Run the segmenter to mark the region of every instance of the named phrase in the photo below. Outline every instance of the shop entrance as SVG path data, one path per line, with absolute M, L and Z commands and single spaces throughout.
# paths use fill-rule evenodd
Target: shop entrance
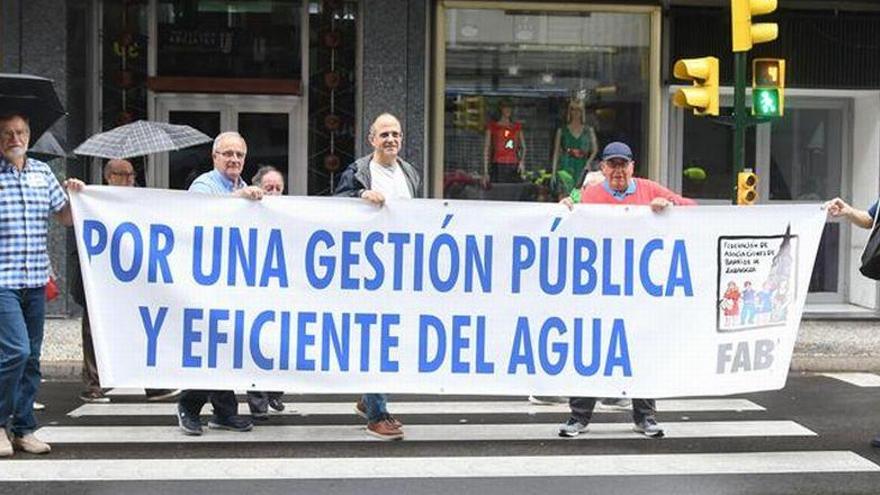
M 228 95 L 173 93 L 163 93 L 155 96 L 154 119 L 165 122 L 189 125 L 212 137 L 226 131 L 238 131 L 248 144 L 248 152 L 242 177 L 249 183 L 260 165 L 271 165 L 279 169 L 286 177 L 288 194 L 306 194 L 307 168 L 301 116 L 303 105 L 301 97 L 282 95 Z M 154 157 L 147 174 L 147 185 L 151 187 L 177 189 L 186 189 L 196 176 L 212 169 L 211 149 L 212 143 L 206 144 Z

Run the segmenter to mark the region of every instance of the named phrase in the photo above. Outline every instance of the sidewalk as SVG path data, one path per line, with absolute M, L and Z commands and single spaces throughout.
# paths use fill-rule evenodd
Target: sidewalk
M 802 322 L 792 362 L 791 369 L 797 371 L 880 371 L 880 321 L 864 320 L 810 320 Z M 80 318 L 47 319 L 46 323 L 42 357 L 42 370 L 45 378 L 56 380 L 79 380 L 82 356 L 81 345 Z

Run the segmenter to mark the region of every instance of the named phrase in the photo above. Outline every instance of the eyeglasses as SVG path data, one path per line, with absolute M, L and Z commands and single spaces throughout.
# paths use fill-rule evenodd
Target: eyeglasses
M 234 158 L 242 159 L 246 156 L 245 152 L 230 150 L 224 150 L 226 151 L 217 152 L 221 155 L 226 158 L 231 158 L 236 157 Z
M 266 185 L 261 186 L 264 191 L 269 192 L 282 192 L 283 188 L 283 185 L 268 184 Z
M 110 175 L 128 178 L 137 176 L 135 172 L 117 172 L 113 171 L 115 172 L 110 172 Z
M 607 166 L 611 168 L 624 168 L 633 162 L 629 160 L 617 159 L 610 159 L 602 162 Z
M 0 136 L 5 139 L 11 139 L 15 137 L 22 138 L 29 136 L 29 132 L 25 129 L 21 129 L 19 130 L 5 130 L 0 132 Z
M 384 139 L 389 137 L 398 138 L 401 136 L 401 133 L 396 131 L 387 131 L 379 134 L 379 137 Z

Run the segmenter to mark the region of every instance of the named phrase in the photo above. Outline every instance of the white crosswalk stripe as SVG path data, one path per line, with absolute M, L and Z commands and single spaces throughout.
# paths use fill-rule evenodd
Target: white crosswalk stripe
M 557 432 L 568 411 L 568 405 L 533 405 L 524 399 L 416 400 L 391 401 L 389 409 L 405 421 L 405 442 L 427 445 L 460 445 L 485 446 L 507 441 L 506 451 L 515 452 L 519 441 L 548 448 L 575 441 L 585 445 L 603 445 L 597 441 L 653 443 L 643 454 L 559 455 L 560 449 L 547 450 L 547 455 L 532 455 L 535 451 L 527 446 L 520 455 L 461 456 L 395 456 L 393 463 L 373 456 L 341 456 L 330 447 L 382 442 L 365 433 L 364 420 L 356 416 L 352 399 L 315 402 L 301 396 L 287 396 L 287 409 L 282 413 L 271 413 L 269 422 L 258 422 L 252 431 L 243 433 L 206 429 L 202 436 L 185 436 L 174 424 L 175 402 L 145 403 L 141 389 L 110 390 L 114 402 L 107 404 L 86 404 L 69 411 L 65 421 L 41 427 L 37 435 L 60 450 L 96 446 L 109 453 L 97 459 L 25 459 L 3 464 L 0 481 L 52 481 L 296 479 L 367 479 L 595 476 L 635 475 L 640 476 L 721 474 L 742 475 L 764 474 L 878 472 L 880 466 L 853 452 L 842 450 L 810 450 L 807 445 L 818 433 L 794 421 L 772 416 L 764 407 L 746 399 L 728 398 L 658 400 L 658 407 L 667 439 L 658 441 L 633 432 L 628 410 L 597 404 L 596 414 L 588 432 L 574 438 L 560 438 Z M 306 458 L 288 457 L 248 458 L 256 462 L 241 463 L 235 456 L 243 444 L 262 445 L 309 444 L 336 455 Z M 142 449 L 158 445 L 207 445 L 218 458 L 175 458 L 175 449 L 169 449 L 167 458 L 113 458 L 113 448 Z M 657 451 L 698 439 L 765 441 L 766 448 L 736 453 Z M 779 451 L 778 441 L 797 441 L 797 450 Z M 248 409 L 243 399 L 239 410 L 245 415 Z
M 516 414 L 565 413 L 569 411 L 567 404 L 543 405 L 535 405 L 524 401 L 490 401 L 392 402 L 389 406 L 390 411 L 394 414 Z M 86 404 L 70 412 L 69 416 L 76 417 L 85 416 L 176 415 L 176 405 L 171 403 L 111 403 L 109 404 Z M 689 400 L 657 400 L 657 411 L 662 412 L 747 411 L 764 411 L 763 407 L 744 399 L 693 399 Z M 277 414 L 309 416 L 353 414 L 354 402 L 296 402 L 286 404 L 286 411 Z M 608 412 L 626 412 L 619 408 L 611 407 L 598 403 L 595 411 L 599 413 Z M 245 403 L 239 403 L 240 414 L 248 414 L 248 408 Z
M 835 379 L 860 387 L 880 387 L 880 375 L 870 373 L 856 372 L 836 372 L 834 373 L 821 373 L 820 375 Z
M 851 452 L 841 451 L 682 454 L 467 457 L 397 457 L 394 462 L 384 462 L 379 458 L 325 458 L 321 459 L 253 458 L 244 463 L 239 459 L 177 459 L 173 462 L 162 459 L 24 461 L 5 463 L 0 475 L 0 481 L 87 481 L 92 480 L 113 481 L 251 479 L 346 479 L 520 477 L 551 476 L 679 475 L 873 472 L 880 471 L 877 465 Z

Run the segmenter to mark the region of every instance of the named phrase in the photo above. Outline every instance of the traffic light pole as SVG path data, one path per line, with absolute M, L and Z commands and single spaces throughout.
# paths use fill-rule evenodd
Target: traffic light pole
M 747 52 L 734 52 L 735 75 L 734 96 L 734 131 L 733 148 L 732 201 L 733 205 L 737 203 L 737 181 L 738 173 L 743 171 L 745 167 L 745 134 L 747 127 L 752 123 L 747 112 L 745 98 L 746 98 Z

